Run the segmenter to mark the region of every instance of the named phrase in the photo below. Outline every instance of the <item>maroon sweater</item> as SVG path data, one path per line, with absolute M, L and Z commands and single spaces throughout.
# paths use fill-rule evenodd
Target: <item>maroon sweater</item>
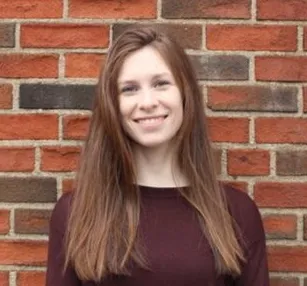
M 111 275 L 99 284 L 89 281 L 80 281 L 72 268 L 68 269 L 63 276 L 62 271 L 64 258 L 63 251 L 63 239 L 67 223 L 67 218 L 72 194 L 63 195 L 57 203 L 53 212 L 50 224 L 49 248 L 46 286 L 92 286 L 96 285 L 103 286 L 231 286 L 269 286 L 268 271 L 266 254 L 265 237 L 260 215 L 254 202 L 244 193 L 228 187 L 226 191 L 231 214 L 238 224 L 244 237 L 245 243 L 244 249 L 247 261 L 242 266 L 242 275 L 235 279 L 227 276 L 217 275 L 214 265 L 214 259 L 212 251 L 206 239 L 202 234 L 195 212 L 186 200 L 180 196 L 176 188 L 163 188 L 141 187 L 142 205 L 139 230 L 141 238 L 145 245 L 147 258 L 150 264 L 150 270 L 146 270 L 136 267 L 132 269 L 132 275 L 128 277 Z

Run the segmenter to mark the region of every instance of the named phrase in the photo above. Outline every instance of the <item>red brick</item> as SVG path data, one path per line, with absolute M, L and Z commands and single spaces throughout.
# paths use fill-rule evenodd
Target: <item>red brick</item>
M 257 18 L 260 19 L 283 20 L 292 20 L 296 21 L 301 20 L 307 20 L 307 5 L 306 1 L 296 0 L 286 0 L 288 1 L 280 0 L 257 0 Z
M 69 17 L 84 18 L 109 18 L 116 19 L 123 18 L 128 19 L 132 18 L 139 19 L 151 19 L 156 17 L 156 11 L 157 9 L 156 4 L 157 0 L 143 0 L 121 1 L 116 0 L 100 1 L 70 0 L 69 13 Z
M 68 115 L 63 118 L 63 138 L 66 139 L 85 139 L 89 125 L 89 116 L 83 115 L 84 116 L 78 115 Z
M 307 247 L 293 246 L 273 246 L 268 248 L 268 255 L 269 267 L 270 271 L 281 271 L 302 272 L 307 272 Z
M 38 0 L 14 0 L 10 1 L 4 0 L 0 0 L 0 18 L 61 18 L 63 11 L 63 5 L 61 0 L 44 1 Z
M 306 52 L 307 48 L 307 29 L 305 26 L 304 29 L 304 39 L 303 37 L 304 41 L 304 49 Z
M 294 26 L 253 25 L 208 25 L 206 29 L 206 40 L 207 48 L 211 50 L 237 50 L 260 51 L 295 51 L 297 47 L 297 28 Z
M 27 234 L 48 234 L 49 232 L 49 223 L 51 215 L 51 211 L 50 210 L 28 209 L 19 209 L 15 210 L 15 231 L 16 233 Z
M 0 87 L 0 109 L 11 109 L 12 107 L 12 97 L 13 99 L 12 93 L 12 89 L 13 91 L 12 85 L 8 84 L 1 84 Z
M 58 62 L 59 56 L 55 55 L 35 54 L 0 54 L 0 77 L 9 78 L 56 78 L 58 75 Z
M 86 54 L 76 53 L 72 53 L 70 54 L 66 54 L 65 57 L 65 76 L 67 77 L 84 78 L 98 78 L 100 71 L 102 68 L 104 64 L 105 60 L 105 55 L 99 54 Z
M 266 234 L 268 238 L 279 239 L 294 239 L 296 238 L 297 226 L 297 217 L 294 215 L 277 215 L 271 214 L 273 215 L 267 215 L 263 217 L 263 222 Z
M 307 112 L 307 87 L 303 87 L 303 109 L 306 114 Z
M 257 118 L 255 121 L 256 142 L 261 143 L 307 143 L 307 119 L 301 118 Z
M 250 18 L 250 1 L 246 0 L 238 0 L 234 1 L 224 0 L 219 0 L 218 4 L 210 0 L 192 0 L 188 1 L 184 0 L 162 0 L 162 17 L 167 18 L 176 18 L 180 19 L 185 18 L 239 18 L 247 19 Z
M 9 286 L 9 272 L 0 271 L 0 285 L 3 286 Z
M 301 56 L 293 57 L 295 56 L 286 56 L 288 57 L 278 56 L 271 57 L 265 56 L 260 56 L 255 58 L 255 74 L 257 80 L 270 81 L 275 81 L 298 82 L 307 81 L 307 71 L 306 67 L 307 63 L 307 57 Z
M 268 175 L 270 170 L 269 166 L 270 164 L 270 155 L 268 151 L 262 150 L 234 149 L 236 150 L 228 150 L 227 156 L 228 160 L 227 159 L 228 163 L 227 167 L 229 175 L 237 176 L 238 175 Z
M 222 182 L 229 186 L 242 191 L 246 193 L 247 193 L 248 189 L 247 190 L 248 186 L 247 182 L 239 181 L 224 181 Z
M 1 248 L 0 257 L 0 264 L 5 265 L 14 265 L 41 266 L 45 265 L 47 257 L 47 242 L 41 241 L 19 240 L 11 241 L 5 240 L 0 242 L 0 250 Z
M 10 211 L 8 210 L 0 210 L 0 234 L 7 234 L 9 232 L 10 226 Z M 2 284 L 0 282 L 0 284 L 1 286 Z M 0 280 L 1 281 L 1 277 Z
M 79 159 L 79 155 L 81 150 L 80 147 L 68 146 L 70 147 L 57 146 L 59 147 L 41 147 L 41 170 L 44 171 L 76 171 Z
M 73 24 L 25 24 L 21 26 L 21 46 L 24 47 L 56 48 L 104 48 L 108 46 L 109 31 L 109 27 L 105 25 Z
M 274 87 L 262 86 L 257 85 L 257 86 L 207 86 L 208 94 L 208 107 L 214 110 L 248 111 L 265 111 L 288 112 L 296 112 L 298 109 L 297 96 L 299 90 L 295 87 Z
M 222 161 L 221 155 L 222 157 L 222 150 L 220 149 L 214 148 L 213 151 L 215 165 L 217 174 L 220 175 L 221 173 L 222 167 L 221 163 L 222 163 L 221 159 Z
M 22 272 L 17 272 L 17 286 L 41 286 L 45 285 L 45 278 L 46 274 L 45 272 L 27 271 L 20 271 Z
M 303 207 L 307 207 L 307 183 L 293 183 L 271 182 L 260 182 L 255 184 L 254 189 L 254 198 L 258 206 L 263 207 L 298 208 Z
M 249 120 L 246 118 L 238 118 L 216 117 L 208 117 L 208 123 L 211 140 L 217 142 L 234 142 L 243 143 L 249 141 Z
M 58 116 L 53 114 L 28 114 L 8 115 L 0 115 L 0 139 L 6 140 L 39 139 L 58 139 Z
M 34 170 L 35 162 L 35 149 L 31 147 L 0 147 L 0 171 L 4 172 L 15 171 L 21 171 L 25 172 L 28 171 L 32 171 Z
M 286 277 L 271 277 L 270 280 L 270 286 L 298 286 L 300 285 L 299 280 L 298 278 Z
M 307 240 L 307 215 L 304 215 L 304 240 Z
M 73 191 L 75 188 L 74 183 L 75 185 L 75 180 L 73 179 L 63 179 L 62 183 L 62 187 L 63 193 L 65 193 Z
M 276 152 L 276 174 L 282 176 L 298 176 L 307 175 L 307 151 L 305 150 L 281 150 Z

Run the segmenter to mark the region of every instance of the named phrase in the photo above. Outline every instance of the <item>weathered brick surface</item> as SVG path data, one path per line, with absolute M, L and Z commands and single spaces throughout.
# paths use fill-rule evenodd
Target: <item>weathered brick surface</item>
M 194 25 L 188 24 L 190 25 L 166 24 L 158 24 L 159 28 L 164 30 L 173 36 L 182 47 L 186 49 L 200 49 L 202 45 L 202 29 L 201 25 Z M 117 24 L 117 23 L 113 25 L 113 39 L 115 39 L 124 31 L 135 26 L 132 24 Z
M 24 47 L 56 48 L 100 48 L 107 47 L 108 43 L 109 27 L 105 25 L 75 24 L 25 24 L 21 26 L 21 46 Z
M 271 277 L 270 280 L 270 286 L 299 286 L 299 280 L 298 278 L 294 278 L 290 277 L 289 278 L 279 277 Z
M 0 77 L 7 78 L 56 78 L 58 75 L 58 55 L 38 54 L 0 54 L 0 60 L 1 66 L 0 73 Z
M 77 139 L 75 140 L 81 139 L 85 139 L 89 125 L 89 116 L 68 115 L 63 118 L 63 138 L 66 139 Z
M 181 19 L 188 18 L 240 18 L 245 19 L 250 18 L 250 1 L 246 0 L 240 0 L 234 1 L 222 0 L 215 3 L 209 0 L 192 0 L 188 1 L 182 0 L 163 0 L 162 3 L 162 16 L 165 18 L 177 18 Z
M 35 160 L 35 149 L 31 147 L 24 147 L 20 148 L 10 147 L 0 147 L 0 171 L 3 172 L 16 171 L 23 172 L 27 172 L 32 171 L 34 170 Z
M 280 151 L 276 152 L 276 173 L 281 176 L 294 175 L 294 176 L 307 175 L 307 152 L 305 151 L 296 151 L 286 150 L 284 151 Z
M 3 240 L 5 241 L 0 240 L 0 250 L 1 248 L 0 257 L 0 263 L 3 265 L 11 265 L 13 264 L 18 265 L 22 265 L 41 266 L 45 265 L 47 258 L 47 243 L 42 241 L 20 240 L 8 241 L 10 240 Z
M 12 107 L 12 101 L 13 97 L 12 93 L 13 89 L 12 85 L 8 84 L 0 84 L 0 109 L 11 109 Z
M 241 143 L 248 142 L 249 136 L 249 120 L 246 118 L 238 118 L 216 117 L 208 118 L 208 124 L 210 136 L 211 140 L 215 142 L 239 142 Z
M 303 233 L 304 237 L 304 240 L 307 240 L 307 215 L 304 215 L 304 235 Z
M 254 191 L 254 198 L 259 207 L 270 207 L 274 208 L 277 207 L 284 208 L 282 207 L 291 208 L 296 208 L 303 207 L 303 208 L 307 207 L 307 183 L 293 183 L 271 182 L 260 182 L 255 184 Z
M 49 223 L 51 215 L 51 211 L 49 210 L 44 210 L 34 209 L 36 210 L 28 209 L 16 209 L 15 212 L 15 233 L 26 234 L 48 234 L 49 232 Z
M 9 272 L 7 271 L 0 271 L 0 285 L 5 286 L 9 286 Z
M 207 48 L 211 50 L 237 50 L 260 51 L 295 51 L 297 47 L 297 30 L 296 26 L 266 25 L 250 25 L 246 26 L 240 25 L 207 25 L 206 30 Z
M 98 78 L 100 70 L 103 67 L 105 59 L 105 55 L 101 54 L 92 54 L 76 53 L 72 53 L 70 54 L 66 54 L 65 57 L 65 76 L 69 78 L 74 78 L 72 77 L 79 78 Z
M 263 218 L 263 222 L 266 234 L 267 239 L 295 239 L 297 236 L 297 217 L 294 215 L 276 215 L 273 214 L 269 215 L 265 215 Z
M 62 189 L 64 193 L 74 191 L 75 187 L 74 183 L 75 183 L 74 179 L 68 178 L 64 179 L 63 178 L 62 185 Z
M 58 135 L 58 116 L 54 114 L 19 114 L 17 115 L 0 115 L 0 139 L 12 140 L 21 139 L 57 139 Z M 45 127 L 48 126 L 48 128 Z
M 280 0 L 257 0 L 257 18 L 263 20 L 267 19 L 270 20 L 292 20 L 296 21 L 303 20 L 307 20 L 307 5 L 306 1 L 296 0 L 290 0 L 286 1 Z
M 247 175 L 253 176 L 258 175 L 268 175 L 269 173 L 270 156 L 268 151 L 262 150 L 234 149 L 236 150 L 228 150 L 227 154 L 227 158 L 228 164 L 227 166 L 228 174 L 233 176 L 242 175 L 242 176 Z
M 307 81 L 307 72 L 306 68 L 307 61 L 307 57 L 301 56 L 284 56 L 286 57 L 280 56 L 271 56 L 273 57 L 265 56 L 260 56 L 255 58 L 255 76 L 257 80 L 264 81 L 274 81 L 297 82 L 302 82 Z
M 239 190 L 244 192 L 247 193 L 247 189 L 248 187 L 247 182 L 241 181 L 225 181 L 224 179 L 223 183 L 227 184 L 226 185 Z
M 306 272 L 307 268 L 307 260 L 305 259 L 307 254 L 307 248 L 300 246 L 292 246 L 294 247 L 286 246 L 275 246 L 268 248 L 269 266 L 271 271 Z
M 305 26 L 304 31 L 304 41 L 303 46 L 304 44 L 304 49 L 306 52 L 307 48 L 307 29 Z
M 0 202 L 23 202 L 32 203 L 55 202 L 57 198 L 57 187 L 55 178 L 41 177 L 19 178 L 21 177 L 8 178 L 4 178 L 0 177 Z
M 9 47 L 7 48 L 14 47 L 15 45 L 15 25 L 11 24 L 0 24 L 0 47 Z
M 128 19 L 151 19 L 156 17 L 156 0 L 144 0 L 122 1 L 113 0 L 103 1 L 92 1 L 74 0 L 69 1 L 69 13 L 70 17 L 81 18 L 113 18 L 117 19 L 121 18 Z
M 7 234 L 9 232 L 10 228 L 10 211 L 8 210 L 0 209 L 0 234 Z M 1 278 L 0 279 L 1 282 Z M 0 285 L 2 285 L 1 283 Z M 1 274 L 0 276 L 1 277 Z
M 41 286 L 45 285 L 45 276 L 46 276 L 45 272 L 39 271 L 41 272 L 33 271 L 19 271 L 17 274 L 17 279 L 16 277 L 17 285 L 18 286 L 30 286 L 28 285 L 35 286 Z
M 214 158 L 216 170 L 219 176 L 221 174 L 222 164 L 221 165 L 222 161 L 221 163 L 222 157 L 221 159 L 222 154 L 222 150 L 220 149 L 215 148 L 213 151 L 214 153 Z
M 81 149 L 78 147 L 66 147 L 68 146 L 63 147 L 59 146 L 60 147 L 54 146 L 56 147 L 41 147 L 41 155 L 42 159 L 41 164 L 41 171 L 55 171 L 60 172 L 71 171 L 75 171 L 77 167 L 80 153 Z
M 249 67 L 249 63 L 248 59 L 244 56 L 236 55 L 217 55 L 209 56 L 205 55 L 201 56 L 196 56 L 192 55 L 194 56 L 190 56 L 192 62 L 196 70 L 197 74 L 199 80 L 247 80 L 249 77 L 248 71 Z
M 59 18 L 62 16 L 63 6 L 62 0 L 43 1 L 39 0 L 14 0 L 10 1 L 4 0 L 0 0 L 0 18 Z
M 91 85 L 76 85 L 34 84 L 22 84 L 20 87 L 20 107 L 27 109 L 90 109 L 92 105 L 92 99 L 95 91 L 95 87 Z
M 298 102 L 297 98 L 298 90 L 296 87 L 280 87 L 256 86 L 208 86 L 208 107 L 214 110 L 221 111 L 258 111 L 281 112 L 296 112 L 298 109 Z
M 259 143 L 307 143 L 307 119 L 297 118 L 256 118 L 255 123 L 256 141 Z
M 304 87 L 303 90 L 303 110 L 306 114 L 307 110 L 307 87 Z

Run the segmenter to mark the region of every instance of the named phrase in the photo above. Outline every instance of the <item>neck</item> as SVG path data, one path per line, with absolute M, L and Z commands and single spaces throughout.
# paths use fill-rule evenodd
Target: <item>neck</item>
M 140 185 L 156 187 L 181 187 L 187 185 L 187 181 L 185 177 L 180 170 L 177 160 L 177 154 L 174 149 L 167 146 L 156 148 L 145 148 L 138 145 L 133 148 L 134 157 L 136 161 L 137 183 Z

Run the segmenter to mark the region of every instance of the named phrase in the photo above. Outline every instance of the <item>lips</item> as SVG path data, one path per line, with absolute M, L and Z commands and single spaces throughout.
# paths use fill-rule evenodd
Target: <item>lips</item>
M 153 123 L 162 121 L 168 116 L 166 115 L 161 115 L 163 116 L 146 117 L 135 119 L 134 120 L 135 122 L 140 123 Z

